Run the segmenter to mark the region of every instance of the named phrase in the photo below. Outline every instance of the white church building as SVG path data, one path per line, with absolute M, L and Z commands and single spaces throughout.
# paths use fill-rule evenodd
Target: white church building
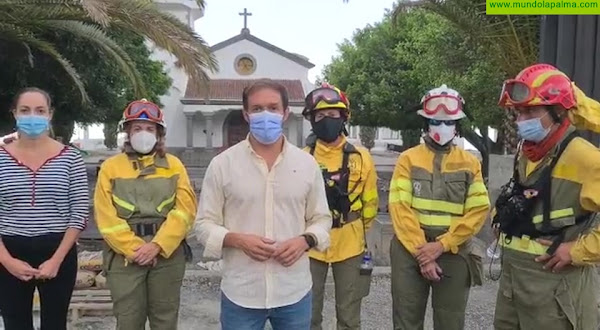
M 176 58 L 164 50 L 151 46 L 153 53 L 153 59 L 164 62 L 166 70 L 173 80 L 173 84 L 166 95 L 160 99 L 164 106 L 167 128 L 167 146 L 171 149 L 212 149 L 220 151 L 244 139 L 248 133 L 248 125 L 242 117 L 242 92 L 245 87 L 262 78 L 270 78 L 283 84 L 288 89 L 291 114 L 284 126 L 285 135 L 291 142 L 303 147 L 305 138 L 310 132 L 310 123 L 301 116 L 305 95 L 313 89 L 314 85 L 308 78 L 310 69 L 315 66 L 304 56 L 286 51 L 251 34 L 247 26 L 247 19 L 251 14 L 245 10 L 239 15 L 244 16 L 244 27 L 239 34 L 212 46 L 211 49 L 217 60 L 219 70 L 213 73 L 207 71 L 210 81 L 205 85 L 197 86 L 188 81 L 187 73 L 175 66 Z M 157 5 L 163 10 L 172 14 L 193 28 L 196 20 L 204 15 L 194 0 L 157 0 Z M 401 144 L 400 134 L 381 127 L 377 134 L 375 149 L 385 149 L 387 143 Z M 358 127 L 349 127 L 350 140 L 359 143 Z

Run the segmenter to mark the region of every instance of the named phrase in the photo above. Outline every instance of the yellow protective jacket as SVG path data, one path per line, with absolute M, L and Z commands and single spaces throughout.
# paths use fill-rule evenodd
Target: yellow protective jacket
M 591 265 L 600 262 L 600 231 L 599 222 L 593 217 L 587 221 L 576 224 L 576 218 L 586 214 L 600 211 L 600 150 L 584 139 L 576 137 L 569 144 L 559 159 L 552 172 L 552 185 L 550 205 L 550 222 L 554 230 L 562 228 L 565 232 L 564 242 L 575 242 L 571 252 L 572 262 L 576 265 Z M 549 165 L 551 156 L 556 152 L 558 145 L 545 158 L 538 162 L 532 162 L 520 155 L 517 170 L 526 175 L 520 175 L 523 184 L 530 185 L 537 181 L 544 168 Z M 525 237 L 521 239 L 514 237 L 509 243 L 501 240 L 501 244 L 508 248 L 533 254 L 540 255 L 546 253 L 547 247 Z M 543 219 L 542 201 L 535 203 L 532 220 L 536 227 L 540 230 Z M 576 129 L 572 127 L 566 132 L 565 137 Z M 542 237 L 551 240 L 555 237 Z
M 320 252 L 313 249 L 309 252 L 309 257 L 328 263 L 339 262 L 358 255 L 364 252 L 366 231 L 370 228 L 377 214 L 378 206 L 377 173 L 372 158 L 367 149 L 355 145 L 359 154 L 353 153 L 349 155 L 348 167 L 350 171 L 349 184 L 350 190 L 358 183 L 356 188 L 349 197 L 351 201 L 359 197 L 351 206 L 351 211 L 360 212 L 361 218 L 346 224 L 339 228 L 332 228 L 330 232 L 330 246 L 325 252 Z M 337 146 L 329 147 L 317 140 L 314 152 L 314 157 L 323 169 L 332 172 L 339 171 L 342 165 L 344 143 L 348 142 L 344 138 Z M 305 151 L 310 152 L 311 147 L 305 147 Z
M 149 238 L 137 236 L 133 229 L 136 224 L 157 224 L 158 230 L 150 240 L 161 247 L 161 255 L 167 259 L 175 251 L 192 228 L 197 208 L 196 196 L 191 185 L 185 168 L 177 157 L 167 154 L 164 158 L 152 155 L 136 158 L 123 153 L 108 159 L 103 163 L 99 172 L 94 198 L 95 220 L 99 230 L 105 241 L 116 253 L 129 257 L 133 256 L 137 248 L 146 243 Z
M 446 252 L 458 253 L 459 247 L 479 231 L 486 219 L 490 203 L 486 188 L 482 179 L 480 162 L 470 153 L 456 146 L 443 148 L 430 141 L 403 152 L 397 161 L 390 185 L 389 202 L 389 211 L 396 236 L 406 249 L 415 256 L 418 247 L 434 239 L 440 241 Z

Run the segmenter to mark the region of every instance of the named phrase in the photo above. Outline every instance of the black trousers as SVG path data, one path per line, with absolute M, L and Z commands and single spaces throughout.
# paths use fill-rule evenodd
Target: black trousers
M 66 330 L 68 310 L 77 275 L 77 252 L 75 244 L 65 257 L 55 279 L 42 281 L 33 279 L 26 282 L 15 277 L 0 265 L 0 307 L 4 324 L 6 330 L 34 330 L 32 312 L 34 291 L 36 286 L 40 295 L 41 323 L 41 330 Z M 51 258 L 62 240 L 64 234 L 50 234 L 45 236 L 35 237 L 3 236 L 2 241 L 12 257 L 26 262 L 36 269 L 42 263 Z

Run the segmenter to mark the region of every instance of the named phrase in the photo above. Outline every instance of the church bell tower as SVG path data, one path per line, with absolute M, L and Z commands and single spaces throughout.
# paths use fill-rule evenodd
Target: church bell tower
M 161 48 L 156 47 L 153 43 L 149 42 L 148 46 L 152 54 L 151 59 L 163 62 L 165 70 L 172 80 L 172 84 L 168 91 L 160 100 L 163 106 L 165 119 L 167 126 L 167 131 L 166 142 L 167 146 L 175 144 L 181 144 L 177 141 L 185 141 L 185 135 L 182 130 L 175 127 L 175 123 L 185 123 L 186 119 L 183 110 L 183 106 L 180 101 L 184 96 L 188 80 L 188 77 L 184 70 L 175 66 L 177 58 Z M 193 30 L 195 22 L 203 16 L 203 12 L 195 0 L 154 0 L 155 3 L 161 11 L 171 14 L 187 25 Z

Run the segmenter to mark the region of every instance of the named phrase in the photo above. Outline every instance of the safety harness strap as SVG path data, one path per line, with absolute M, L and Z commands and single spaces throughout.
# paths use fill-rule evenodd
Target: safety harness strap
M 361 196 L 357 194 L 351 201 L 349 197 L 359 186 L 361 179 L 358 180 L 350 190 L 349 181 L 350 174 L 348 164 L 349 166 L 349 158 L 351 154 L 357 154 L 363 157 L 353 144 L 345 142 L 342 149 L 343 151 L 341 168 L 340 172 L 343 176 L 341 181 L 339 183 L 339 188 L 341 191 L 343 197 L 338 202 L 340 204 L 341 219 L 334 219 L 333 228 L 338 228 L 357 219 L 350 219 L 350 213 L 351 207 Z M 316 142 L 309 144 L 310 150 L 310 154 L 314 156 L 316 146 Z

